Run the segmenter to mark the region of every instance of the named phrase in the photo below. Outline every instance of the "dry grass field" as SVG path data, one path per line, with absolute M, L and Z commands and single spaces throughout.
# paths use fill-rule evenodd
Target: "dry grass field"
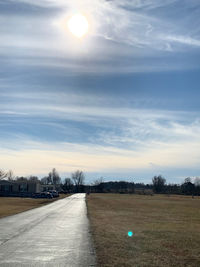
M 156 266 L 163 267 L 168 266 L 185 267 L 193 266 L 200 267 L 200 199 L 182 196 L 174 196 L 156 195 L 152 196 L 134 195 L 110 194 L 92 194 L 87 197 L 88 213 L 90 219 L 92 232 L 97 253 L 98 265 L 107 267 L 136 266 Z M 128 231 L 134 232 L 132 237 L 127 236 Z
M 0 197 L 0 218 L 11 215 L 19 213 L 30 209 L 39 207 L 50 203 L 56 200 L 69 196 L 70 195 L 65 195 L 63 194 L 58 197 L 60 198 L 48 199 L 37 199 L 29 198 L 11 197 Z

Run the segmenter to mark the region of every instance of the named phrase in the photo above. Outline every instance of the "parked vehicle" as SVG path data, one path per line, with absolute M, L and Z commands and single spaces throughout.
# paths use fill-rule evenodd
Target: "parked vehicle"
M 50 193 L 54 196 L 52 197 L 59 197 L 59 193 L 55 190 L 52 190 L 48 192 Z
M 34 194 L 34 198 L 45 198 L 52 199 L 53 197 L 53 195 L 49 192 L 40 192 L 42 193 L 38 193 Z

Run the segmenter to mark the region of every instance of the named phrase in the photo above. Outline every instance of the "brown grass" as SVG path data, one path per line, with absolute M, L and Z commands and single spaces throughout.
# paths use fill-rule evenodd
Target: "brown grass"
M 30 209 L 39 207 L 45 205 L 62 198 L 69 196 L 70 195 L 65 195 L 63 194 L 58 197 L 59 198 L 49 199 L 37 199 L 29 198 L 11 197 L 0 197 L 0 218 L 11 215 L 19 213 Z
M 119 267 L 124 266 L 160 266 L 174 266 L 178 267 L 189 266 L 200 266 L 200 199 L 181 196 L 171 196 L 157 195 L 153 196 L 108 194 L 91 194 L 87 199 L 88 211 L 95 245 L 97 252 L 98 265 L 107 267 L 110 266 L 115 266 Z M 127 233 L 130 229 L 134 233 L 133 237 L 128 237 Z

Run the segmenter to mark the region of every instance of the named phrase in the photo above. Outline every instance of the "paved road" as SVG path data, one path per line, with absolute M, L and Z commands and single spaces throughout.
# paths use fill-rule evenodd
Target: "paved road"
M 72 267 L 77 266 L 95 266 L 95 259 L 94 252 L 92 247 L 87 216 L 87 210 L 85 200 L 85 194 L 75 194 L 67 198 L 62 199 L 45 206 L 27 211 L 19 214 L 0 219 L 0 266 L 10 266 L 14 267 L 23 266 L 33 266 L 37 267 L 44 266 L 62 266 L 60 267 L 68 266 Z

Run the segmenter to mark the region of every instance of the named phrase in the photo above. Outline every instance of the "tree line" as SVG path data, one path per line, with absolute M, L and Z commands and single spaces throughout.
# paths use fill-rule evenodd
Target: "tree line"
M 162 194 L 178 194 L 191 195 L 195 196 L 196 195 L 200 195 L 200 178 L 196 177 L 193 182 L 191 178 L 190 177 L 186 178 L 182 184 L 175 184 L 177 183 L 171 184 L 172 183 L 167 184 L 165 178 L 161 175 L 157 175 L 159 176 L 154 176 L 152 179 L 152 183 L 148 184 L 122 181 L 116 182 L 108 182 L 98 181 L 98 180 L 93 184 L 92 188 L 92 192 L 105 193 L 110 193 L 108 192 L 117 193 L 135 193 L 152 195 L 153 193 Z
M 54 167 L 48 174 L 48 175 L 40 179 L 36 176 L 23 177 L 15 176 L 11 170 L 7 172 L 0 169 L 0 180 L 16 181 L 27 182 L 29 181 L 34 182 L 39 182 L 45 185 L 59 185 L 62 191 L 67 193 L 80 192 L 108 193 L 128 193 L 151 194 L 155 193 L 164 194 L 173 194 L 196 195 L 200 195 L 200 177 L 195 177 L 194 181 L 189 177 L 186 178 L 182 184 L 176 184 L 166 183 L 166 179 L 162 175 L 154 176 L 152 179 L 152 183 L 148 184 L 131 182 L 125 181 L 116 181 L 104 182 L 104 178 L 100 178 L 96 180 L 89 185 L 85 183 L 85 176 L 83 171 L 77 170 L 71 174 L 71 177 L 68 177 L 62 180 L 59 174 Z

